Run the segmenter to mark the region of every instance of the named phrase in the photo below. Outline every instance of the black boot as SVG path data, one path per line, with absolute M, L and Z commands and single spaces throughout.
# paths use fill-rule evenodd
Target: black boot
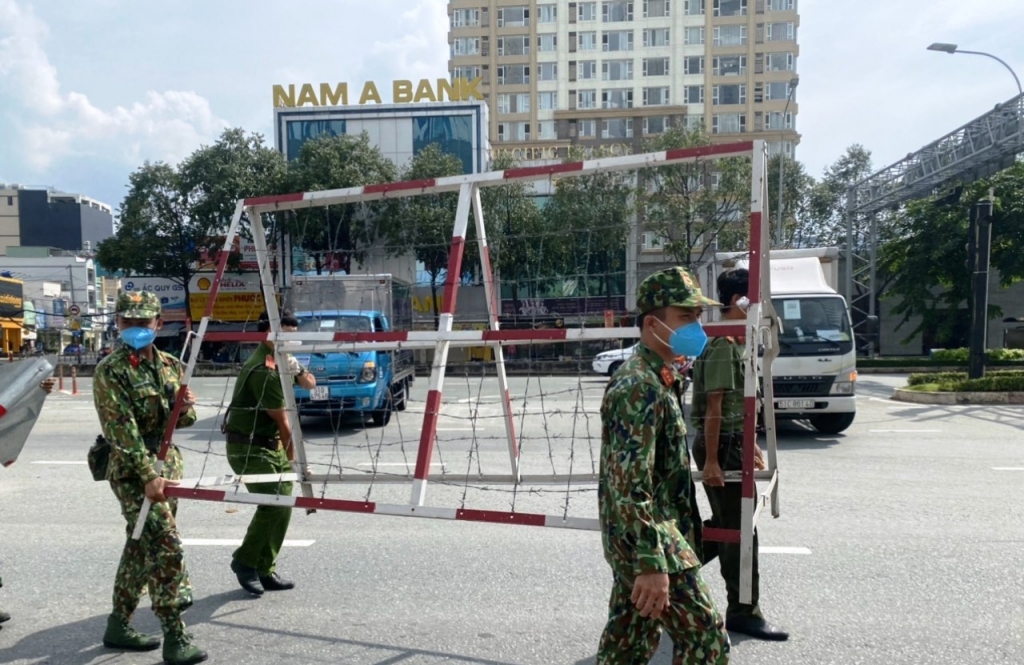
M 11 619 L 11 615 L 1 610 L 0 611 L 0 623 L 3 623 L 10 620 Z
M 295 584 L 293 581 L 287 580 L 281 577 L 276 572 L 271 574 L 268 576 L 260 576 L 259 580 L 263 588 L 268 591 L 289 590 L 294 588 Z
M 231 565 L 231 570 L 235 573 L 240 586 L 245 590 L 253 595 L 260 596 L 264 594 L 264 588 L 261 583 L 258 571 L 233 559 Z

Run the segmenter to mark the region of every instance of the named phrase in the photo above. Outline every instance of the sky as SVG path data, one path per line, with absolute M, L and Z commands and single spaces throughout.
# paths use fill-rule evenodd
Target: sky
M 117 208 L 124 196 L 129 173 L 147 160 L 176 163 L 202 145 L 212 143 L 224 128 L 236 126 L 261 133 L 272 143 L 272 85 L 345 81 L 357 95 L 364 81 L 376 80 L 387 103 L 392 79 L 447 78 L 447 0 L 217 0 L 177 0 L 166 4 L 119 0 L 0 0 L 0 183 L 42 186 L 88 195 Z M 1024 16 L 1023 0 L 798 0 L 801 15 L 797 130 L 803 135 L 796 156 L 815 178 L 850 145 L 858 142 L 872 152 L 875 168 L 882 168 L 946 134 L 1018 93 L 1010 72 L 989 58 L 926 51 L 931 42 L 949 42 L 998 55 L 1024 75 L 1024 41 L 1018 37 Z

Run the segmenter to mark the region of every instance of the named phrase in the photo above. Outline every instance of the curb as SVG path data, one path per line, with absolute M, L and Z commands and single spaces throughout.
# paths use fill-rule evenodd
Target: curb
M 925 392 L 902 389 L 896 389 L 891 399 L 911 403 L 938 405 L 996 405 L 1001 404 L 1024 405 L 1024 392 Z

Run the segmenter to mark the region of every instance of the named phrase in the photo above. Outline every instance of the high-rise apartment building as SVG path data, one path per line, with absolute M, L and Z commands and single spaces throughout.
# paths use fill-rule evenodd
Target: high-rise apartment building
M 794 127 L 798 107 L 794 85 L 798 55 L 797 34 L 799 19 L 796 0 L 449 0 L 451 76 L 483 80 L 480 87 L 490 107 L 490 138 L 495 151 L 509 150 L 522 160 L 562 158 L 570 145 L 611 146 L 613 150 L 640 152 L 645 138 L 657 135 L 673 124 L 693 126 L 701 122 L 715 141 L 766 138 L 774 155 L 781 147 L 791 156 L 799 137 Z

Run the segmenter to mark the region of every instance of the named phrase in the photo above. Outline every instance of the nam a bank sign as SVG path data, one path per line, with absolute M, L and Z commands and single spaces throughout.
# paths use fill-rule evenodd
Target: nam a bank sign
M 478 90 L 483 78 L 479 77 L 471 80 L 462 78 L 455 81 L 437 79 L 435 84 L 429 79 L 422 79 L 416 84 L 409 80 L 396 80 L 391 83 L 392 100 L 393 104 L 452 101 L 484 100 L 483 94 Z M 273 86 L 273 107 L 336 106 L 350 105 L 349 85 L 343 82 L 338 84 L 321 83 L 317 86 L 307 83 L 299 85 L 293 84 Z M 363 84 L 357 103 L 361 105 L 383 103 L 376 82 L 368 81 Z

